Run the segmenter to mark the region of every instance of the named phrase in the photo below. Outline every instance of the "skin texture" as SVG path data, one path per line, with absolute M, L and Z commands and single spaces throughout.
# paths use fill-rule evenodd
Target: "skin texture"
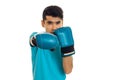
M 53 33 L 54 29 L 55 31 L 56 29 L 61 27 L 62 25 L 63 27 L 63 20 L 62 19 L 58 17 L 46 16 L 46 20 L 42 20 L 41 23 L 41 25 L 45 28 L 46 32 Z M 72 56 L 68 56 L 70 57 L 63 57 L 63 68 L 65 73 L 68 74 L 72 72 L 73 64 L 73 60 Z

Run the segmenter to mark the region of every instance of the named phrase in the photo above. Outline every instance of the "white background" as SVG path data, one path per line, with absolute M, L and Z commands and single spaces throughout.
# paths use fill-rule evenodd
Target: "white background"
M 68 25 L 71 26 L 74 35 L 75 43 L 76 54 L 74 56 L 74 66 L 73 71 L 71 74 L 67 75 L 67 79 L 65 80 L 120 80 L 120 4 L 119 0 L 65 0 L 14 0 L 1 0 L 0 3 L 0 80 L 32 80 L 32 74 L 31 55 L 29 43 L 29 37 L 32 32 L 35 31 L 39 32 L 44 30 L 41 26 L 42 12 L 45 7 L 52 4 L 57 5 L 62 7 L 64 11 L 64 25 Z

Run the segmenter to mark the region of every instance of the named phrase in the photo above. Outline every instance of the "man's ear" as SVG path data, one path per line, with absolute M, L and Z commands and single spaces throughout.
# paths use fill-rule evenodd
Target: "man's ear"
M 44 26 L 44 20 L 41 20 L 41 24 L 43 28 Z
M 63 25 L 63 20 L 62 22 L 62 27 Z

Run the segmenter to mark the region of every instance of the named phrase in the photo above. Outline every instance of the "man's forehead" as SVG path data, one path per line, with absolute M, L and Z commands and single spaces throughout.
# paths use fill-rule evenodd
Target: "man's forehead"
M 61 20 L 46 20 L 46 22 L 61 22 Z
M 62 19 L 58 17 L 46 16 L 46 21 L 50 21 L 55 22 L 62 21 Z

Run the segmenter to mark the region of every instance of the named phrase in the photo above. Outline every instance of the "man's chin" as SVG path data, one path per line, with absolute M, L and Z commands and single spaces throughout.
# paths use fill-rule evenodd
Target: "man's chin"
M 53 34 L 55 32 L 53 31 L 49 32 Z
M 55 32 L 50 32 L 52 34 Z
M 47 32 L 53 34 L 55 32 Z

